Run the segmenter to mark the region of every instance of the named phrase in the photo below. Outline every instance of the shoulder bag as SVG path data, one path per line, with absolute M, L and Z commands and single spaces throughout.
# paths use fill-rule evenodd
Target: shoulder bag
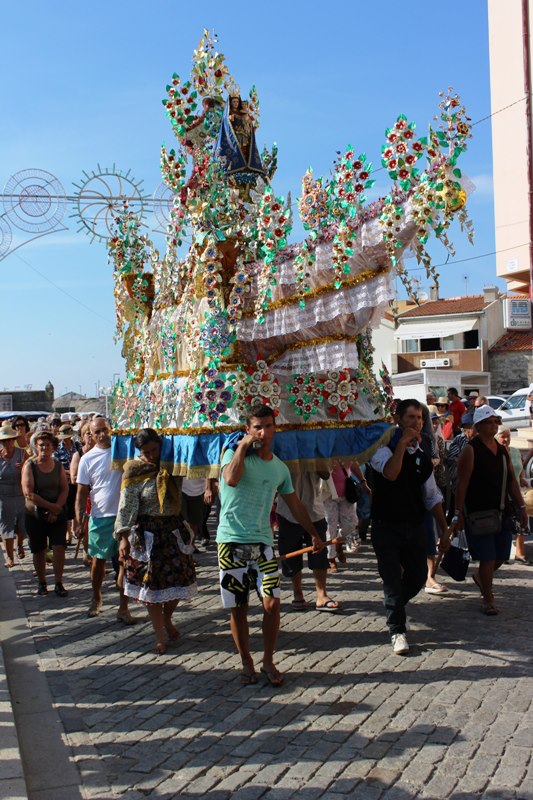
M 348 503 L 355 504 L 358 500 L 358 486 L 352 476 L 347 472 L 345 468 L 341 465 L 342 470 L 345 476 L 345 492 L 344 496 Z
M 499 509 L 492 509 L 482 510 L 466 514 L 466 519 L 468 532 L 473 536 L 495 535 L 502 530 L 504 508 L 507 484 L 507 462 L 505 454 L 502 454 L 503 462 L 503 477 Z

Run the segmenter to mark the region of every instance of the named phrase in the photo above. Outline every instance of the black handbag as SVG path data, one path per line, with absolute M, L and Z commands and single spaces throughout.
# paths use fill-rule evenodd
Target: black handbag
M 354 504 L 358 501 L 359 493 L 358 486 L 357 484 L 351 475 L 347 473 L 346 469 L 341 465 L 342 470 L 345 476 L 345 492 L 344 496 L 348 503 Z
M 470 560 L 470 555 L 467 546 L 466 538 L 462 532 L 452 540 L 452 544 L 441 560 L 440 565 L 445 572 L 455 581 L 460 582 L 465 580 Z

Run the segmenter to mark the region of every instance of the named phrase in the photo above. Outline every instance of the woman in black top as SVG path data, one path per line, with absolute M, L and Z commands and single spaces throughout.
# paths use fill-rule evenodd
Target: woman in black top
M 527 528 L 528 519 L 523 499 L 506 449 L 495 440 L 501 420 L 488 405 L 477 407 L 474 414 L 475 435 L 459 456 L 456 501 L 459 528 L 464 529 L 466 520 L 466 533 L 472 558 L 479 561 L 479 570 L 473 577 L 483 597 L 481 611 L 489 616 L 499 613 L 494 605 L 493 590 L 493 574 L 509 558 L 512 539 L 511 529 L 503 524 L 499 533 L 473 536 L 468 525 L 467 515 L 477 511 L 500 510 L 505 461 L 506 481 L 507 485 L 504 494 L 504 522 L 511 498 L 520 509 L 521 524 Z

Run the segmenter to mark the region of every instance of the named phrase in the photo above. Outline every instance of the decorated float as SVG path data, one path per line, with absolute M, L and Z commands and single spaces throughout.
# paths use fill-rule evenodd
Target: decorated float
M 164 255 L 160 255 L 127 207 L 119 218 L 109 248 L 114 271 L 118 339 L 122 339 L 127 378 L 117 384 L 111 402 L 114 459 L 117 464 L 134 455 L 133 434 L 142 427 L 155 427 L 164 437 L 162 460 L 172 473 L 192 476 L 215 475 L 222 449 L 230 434 L 241 429 L 251 403 L 267 403 L 277 415 L 276 453 L 295 469 L 314 469 L 330 465 L 333 457 L 352 457 L 364 461 L 389 434 L 390 381 L 375 381 L 371 337 L 393 295 L 393 281 L 398 275 L 411 290 L 403 258 L 413 255 L 436 281 L 425 243 L 434 235 L 453 253 L 447 230 L 455 217 L 471 239 L 472 228 L 466 212 L 467 186 L 456 163 L 470 136 L 469 119 L 458 97 L 450 91 L 442 95 L 438 117 L 425 136 L 417 137 L 414 124 L 401 114 L 385 133 L 380 166 L 393 182 L 387 195 L 368 204 L 364 193 L 374 185 L 372 162 L 351 146 L 336 160 L 328 178 L 315 177 L 309 169 L 302 179 L 302 194 L 294 206 L 290 198 L 277 197 L 271 184 L 276 169 L 277 149 L 259 151 L 255 137 L 259 124 L 259 99 L 254 86 L 244 101 L 214 38 L 206 31 L 195 53 L 189 80 L 173 74 L 163 103 L 177 141 L 173 148 L 161 147 L 161 172 L 173 195 Z M 307 235 L 303 241 L 290 245 L 289 240 L 296 206 Z

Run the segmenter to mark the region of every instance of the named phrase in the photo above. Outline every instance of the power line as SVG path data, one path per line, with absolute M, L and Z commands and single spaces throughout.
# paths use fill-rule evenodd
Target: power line
M 464 263 L 469 261 L 476 260 L 500 253 L 517 249 L 520 247 L 529 247 L 529 243 L 524 243 L 526 244 L 517 245 L 499 250 L 492 251 L 487 253 L 466 258 L 443 262 L 432 266 L 436 268 L 447 266 L 452 266 L 456 264 Z M 414 267 L 416 268 L 409 269 L 408 272 L 420 271 L 425 270 L 425 267 Z
M 57 284 L 47 276 L 15 252 L 15 257 L 17 258 L 29 268 L 65 295 L 94 315 L 105 321 L 107 323 L 112 325 L 113 323 L 93 309 L 88 306 Z

